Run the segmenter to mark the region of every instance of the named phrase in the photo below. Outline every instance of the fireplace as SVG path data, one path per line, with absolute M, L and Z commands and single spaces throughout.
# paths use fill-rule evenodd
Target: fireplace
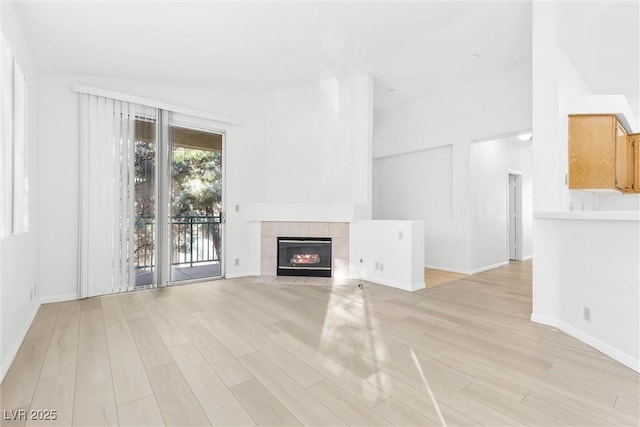
M 328 277 L 332 277 L 332 242 L 331 238 L 323 237 L 277 237 L 277 275 L 282 276 L 305 276 Z

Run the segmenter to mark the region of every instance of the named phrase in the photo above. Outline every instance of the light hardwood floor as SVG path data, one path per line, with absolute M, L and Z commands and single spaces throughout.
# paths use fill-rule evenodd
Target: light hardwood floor
M 469 276 L 464 274 L 448 271 L 429 268 L 424 268 L 424 281 L 427 288 L 429 288 L 443 284 L 462 279 Z
M 639 378 L 636 373 L 562 332 L 529 321 L 531 306 L 531 262 L 514 264 L 413 293 L 371 284 L 362 288 L 346 286 L 259 284 L 252 278 L 216 281 L 42 306 L 2 386 L 2 409 L 57 410 L 57 419 L 44 425 L 394 425 L 608 425 L 638 425 Z M 4 421 L 3 425 L 26 423 Z

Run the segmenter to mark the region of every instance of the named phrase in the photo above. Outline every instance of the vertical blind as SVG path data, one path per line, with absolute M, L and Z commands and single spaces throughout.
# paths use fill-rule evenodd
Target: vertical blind
M 83 93 L 79 93 L 79 258 L 78 274 L 81 298 L 125 291 L 134 285 L 133 260 L 134 194 L 135 178 L 134 167 L 135 121 L 137 116 L 154 118 L 157 113 L 155 109 L 131 103 Z

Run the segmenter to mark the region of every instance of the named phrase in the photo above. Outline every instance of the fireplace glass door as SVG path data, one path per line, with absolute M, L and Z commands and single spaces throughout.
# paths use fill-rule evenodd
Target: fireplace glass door
M 304 276 L 331 277 L 332 273 L 331 238 L 297 237 L 278 237 L 278 257 L 277 274 L 283 276 Z

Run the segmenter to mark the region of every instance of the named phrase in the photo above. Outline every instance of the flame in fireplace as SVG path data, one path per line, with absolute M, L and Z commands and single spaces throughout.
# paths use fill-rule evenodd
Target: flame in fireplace
M 292 258 L 290 259 L 290 263 L 295 264 L 316 264 L 320 263 L 320 255 L 317 253 L 313 253 L 309 254 L 294 254 Z

